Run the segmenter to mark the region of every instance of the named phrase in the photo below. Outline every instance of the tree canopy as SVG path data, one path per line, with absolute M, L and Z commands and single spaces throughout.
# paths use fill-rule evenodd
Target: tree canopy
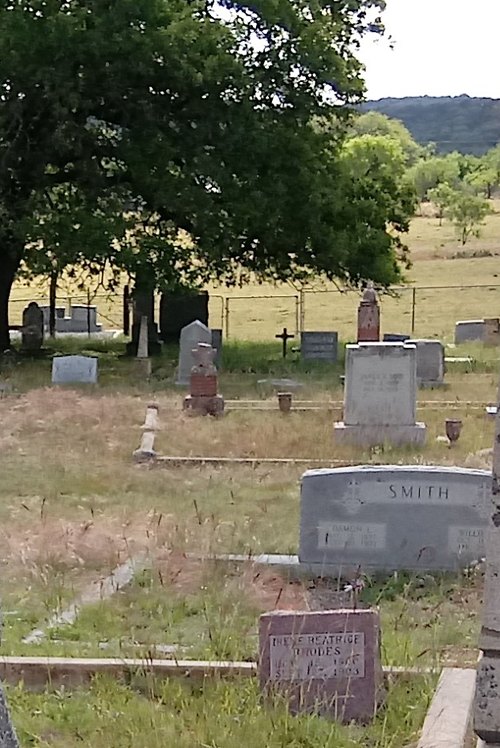
M 8 300 L 14 277 L 23 264 L 35 272 L 47 272 L 55 264 L 87 263 L 92 270 L 108 266 L 133 272 L 146 269 L 155 284 L 168 288 L 205 282 L 214 277 L 234 284 L 250 273 L 280 281 L 318 273 L 354 284 L 368 278 L 385 285 L 401 278 L 397 257 L 401 244 L 393 228 L 405 230 L 409 203 L 386 183 L 371 202 L 365 196 L 366 175 L 353 169 L 354 146 L 344 149 L 350 106 L 359 102 L 363 92 L 362 67 L 355 55 L 360 37 L 367 32 L 380 31 L 381 0 L 165 0 L 3 0 L 0 13 L 0 351 L 8 346 Z

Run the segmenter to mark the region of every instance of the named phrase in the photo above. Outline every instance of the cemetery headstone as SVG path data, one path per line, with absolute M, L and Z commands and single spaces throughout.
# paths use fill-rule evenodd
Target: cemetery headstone
M 468 320 L 466 321 L 457 321 L 455 327 L 455 344 L 473 341 L 480 341 L 484 340 L 485 328 L 484 320 Z
M 444 346 L 440 341 L 421 339 L 411 339 L 406 342 L 416 347 L 417 366 L 417 383 L 419 387 L 444 387 L 445 361 L 445 351 Z
M 315 360 L 333 363 L 337 362 L 338 337 L 338 332 L 302 332 L 300 348 L 302 361 L 313 361 Z
M 456 571 L 483 557 L 485 552 L 485 536 L 488 523 L 488 497 L 491 478 L 488 472 L 480 470 L 423 466 L 362 466 L 350 468 L 311 470 L 303 474 L 301 488 L 300 562 L 320 574 L 329 572 L 338 575 L 350 569 L 378 569 L 388 571 L 400 569 L 417 570 Z
M 214 328 L 216 329 L 212 329 L 212 336 L 211 343 L 216 352 L 215 359 L 215 364 L 217 368 L 220 368 L 222 354 L 223 340 L 223 330 L 219 328 Z
M 259 676 L 261 687 L 267 695 L 278 694 L 286 698 L 292 713 L 314 713 L 345 723 L 355 720 L 364 723 L 374 719 L 380 694 L 381 672 L 379 653 L 380 627 L 378 610 L 337 610 L 332 611 L 302 612 L 275 611 L 261 616 L 259 631 Z
M 69 356 L 54 356 L 52 364 L 52 384 L 70 384 L 74 383 L 91 384 L 96 384 L 98 380 L 98 359 L 94 357 L 78 355 L 73 355 Z
M 98 333 L 102 332 L 102 325 L 97 323 L 97 306 L 76 305 L 71 306 L 71 316 L 65 316 L 65 307 L 55 307 L 55 333 Z M 43 312 L 44 324 L 44 328 L 48 331 L 50 323 L 50 307 L 45 306 L 40 308 Z
M 363 292 L 363 296 L 358 308 L 357 335 L 357 341 L 379 342 L 380 336 L 380 309 L 377 294 L 371 281 Z
M 211 345 L 204 343 L 199 343 L 192 352 L 195 363 L 191 370 L 190 377 L 190 394 L 183 400 L 183 408 L 194 414 L 221 416 L 224 411 L 224 398 L 218 394 L 218 381 L 217 372 L 214 362 L 216 351 Z
M 209 292 L 193 293 L 181 292 L 183 293 L 167 292 L 161 295 L 160 304 L 160 337 L 164 342 L 179 343 L 181 330 L 192 322 L 198 320 L 208 327 L 209 323 Z
M 22 327 L 22 349 L 27 352 L 34 353 L 39 352 L 43 344 L 44 332 L 44 319 L 42 310 L 36 302 L 30 302 L 23 312 Z
M 4 692 L 2 687 L 0 685 L 0 748 L 21 748 L 14 728 L 11 720 L 10 713 Z
M 135 363 L 137 377 L 142 381 L 150 380 L 152 368 L 152 364 L 148 354 L 148 318 L 144 315 L 141 320 L 138 344 L 137 355 Z
M 493 746 L 500 744 L 500 520 L 500 407 L 497 407 L 493 448 L 493 462 L 492 477 L 487 496 L 489 525 L 486 541 L 486 566 L 483 604 L 482 625 L 478 647 L 483 651 L 478 664 L 474 712 L 474 728 L 480 739 Z M 497 397 L 497 406 L 500 405 L 500 385 Z
M 190 379 L 191 371 L 196 362 L 193 352 L 197 349 L 199 343 L 204 343 L 211 346 L 212 340 L 212 335 L 210 329 L 198 320 L 196 320 L 182 329 L 180 338 L 179 357 L 179 362 L 177 372 L 176 384 L 183 386 L 189 385 Z
M 363 343 L 356 345 L 347 345 L 346 350 L 346 365 L 344 403 L 344 421 L 334 424 L 335 439 L 340 443 L 347 443 L 368 446 L 387 443 L 395 445 L 414 444 L 423 444 L 426 436 L 425 424 L 416 422 L 416 347 L 405 343 Z
M 484 318 L 484 331 L 483 342 L 488 345 L 493 345 L 498 346 L 500 343 L 500 318 Z
M 127 345 L 127 355 L 136 356 L 137 352 L 141 322 L 144 315 L 148 320 L 148 350 L 150 356 L 160 355 L 161 350 L 161 346 L 158 335 L 158 329 L 155 319 L 155 306 L 154 287 L 151 283 L 149 274 L 141 274 L 137 273 L 135 285 L 132 295 L 133 307 L 132 339 Z
M 294 339 L 295 335 L 288 333 L 287 327 L 284 327 L 281 333 L 274 336 L 282 341 L 282 357 L 286 359 L 287 353 L 287 346 L 288 340 Z

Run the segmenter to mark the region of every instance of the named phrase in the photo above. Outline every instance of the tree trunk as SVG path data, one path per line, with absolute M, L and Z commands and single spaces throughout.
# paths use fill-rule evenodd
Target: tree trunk
M 57 288 L 58 273 L 55 271 L 50 275 L 49 298 L 49 335 L 51 338 L 55 338 L 56 328 L 56 310 Z
M 20 256 L 13 252 L 11 254 L 6 247 L 1 247 L 0 250 L 0 354 L 10 347 L 9 320 L 8 308 L 10 295 L 15 276 L 20 264 Z

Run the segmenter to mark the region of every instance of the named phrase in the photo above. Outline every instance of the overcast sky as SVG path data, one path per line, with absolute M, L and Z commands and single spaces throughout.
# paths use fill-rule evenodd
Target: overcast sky
M 394 39 L 394 50 L 390 49 L 387 39 L 376 42 L 364 42 L 360 56 L 366 67 L 366 78 L 369 98 L 427 95 L 441 96 L 466 94 L 473 96 L 500 98 L 500 0 L 388 0 L 384 20 L 387 31 Z

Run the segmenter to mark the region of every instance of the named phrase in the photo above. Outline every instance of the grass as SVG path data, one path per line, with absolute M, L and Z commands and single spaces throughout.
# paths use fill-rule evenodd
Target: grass
M 59 691 L 49 694 L 32 694 L 20 689 L 10 690 L 8 694 L 23 745 L 56 748 L 132 748 L 163 748 L 174 744 L 179 748 L 260 748 L 264 745 L 268 748 L 310 748 L 319 745 L 329 748 L 353 748 L 361 744 L 376 748 L 399 748 L 417 737 L 434 685 L 433 679 L 419 678 L 393 685 L 390 689 L 385 707 L 381 709 L 374 724 L 365 728 L 353 726 L 343 727 L 323 719 L 308 716 L 292 717 L 280 702 L 266 706 L 262 702 L 257 684 L 252 680 L 231 684 L 221 681 L 195 685 L 174 682 L 158 683 L 148 681 L 138 690 L 99 677 L 89 690 L 72 692 Z
M 310 590 L 273 575 L 258 575 L 254 568 L 242 571 L 189 561 L 188 553 L 250 552 L 296 552 L 298 543 L 300 466 L 221 467 L 154 469 L 134 464 L 130 457 L 139 440 L 147 401 L 159 401 L 161 429 L 156 442 L 164 454 L 310 457 L 380 462 L 450 464 L 488 467 L 488 459 L 476 453 L 492 445 L 493 423 L 467 401 L 495 401 L 498 349 L 476 345 L 450 349 L 448 353 L 472 355 L 473 367 L 459 366 L 448 373 L 449 390 L 419 392 L 420 402 L 447 399 L 458 407 L 435 409 L 423 404 L 418 414 L 428 424 L 428 444 L 420 451 L 384 449 L 357 451 L 333 445 L 332 434 L 333 412 L 321 410 L 283 415 L 276 409 L 276 396 L 256 383 L 261 377 L 292 376 L 305 384 L 298 397 L 322 403 L 343 398 L 338 376 L 343 367 L 303 365 L 294 355 L 283 362 L 278 343 L 227 343 L 219 388 L 227 398 L 251 398 L 275 408 L 266 413 L 231 409 L 223 420 L 187 418 L 181 411 L 182 393 L 172 385 L 176 351 L 169 348 L 156 362 L 152 384 L 139 386 L 131 378 L 130 362 L 120 357 L 120 341 L 84 343 L 85 349 L 100 356 L 100 385 L 94 388 L 50 388 L 50 361 L 16 360 L 0 373 L 12 383 L 12 394 L 0 400 L 0 513 L 2 533 L 3 608 L 6 612 L 3 654 L 141 655 L 164 643 L 186 647 L 185 656 L 256 659 L 256 621 L 263 610 L 311 605 Z M 341 728 L 319 718 L 291 718 L 282 704 L 263 708 L 255 682 L 207 684 L 201 688 L 179 683 L 125 685 L 98 680 L 86 691 L 28 694 L 20 688 L 9 692 L 16 722 L 25 746 L 151 746 L 175 743 L 181 746 L 289 745 L 304 748 L 314 745 L 397 748 L 415 741 L 435 682 L 418 678 L 395 687 L 373 726 Z M 475 664 L 482 581 L 474 576 L 401 575 L 369 579 L 362 600 L 380 606 L 383 632 L 382 655 L 385 663 L 398 665 Z M 56 628 L 42 645 L 22 645 L 21 638 L 66 606 L 90 581 L 105 577 L 115 566 L 145 549 L 150 554 L 152 570 L 137 574 L 132 584 L 109 600 L 83 609 L 74 626 Z M 453 449 L 435 439 L 444 433 L 444 419 L 455 414 L 465 421 L 461 439 Z M 57 341 L 58 351 L 77 351 L 83 342 Z

